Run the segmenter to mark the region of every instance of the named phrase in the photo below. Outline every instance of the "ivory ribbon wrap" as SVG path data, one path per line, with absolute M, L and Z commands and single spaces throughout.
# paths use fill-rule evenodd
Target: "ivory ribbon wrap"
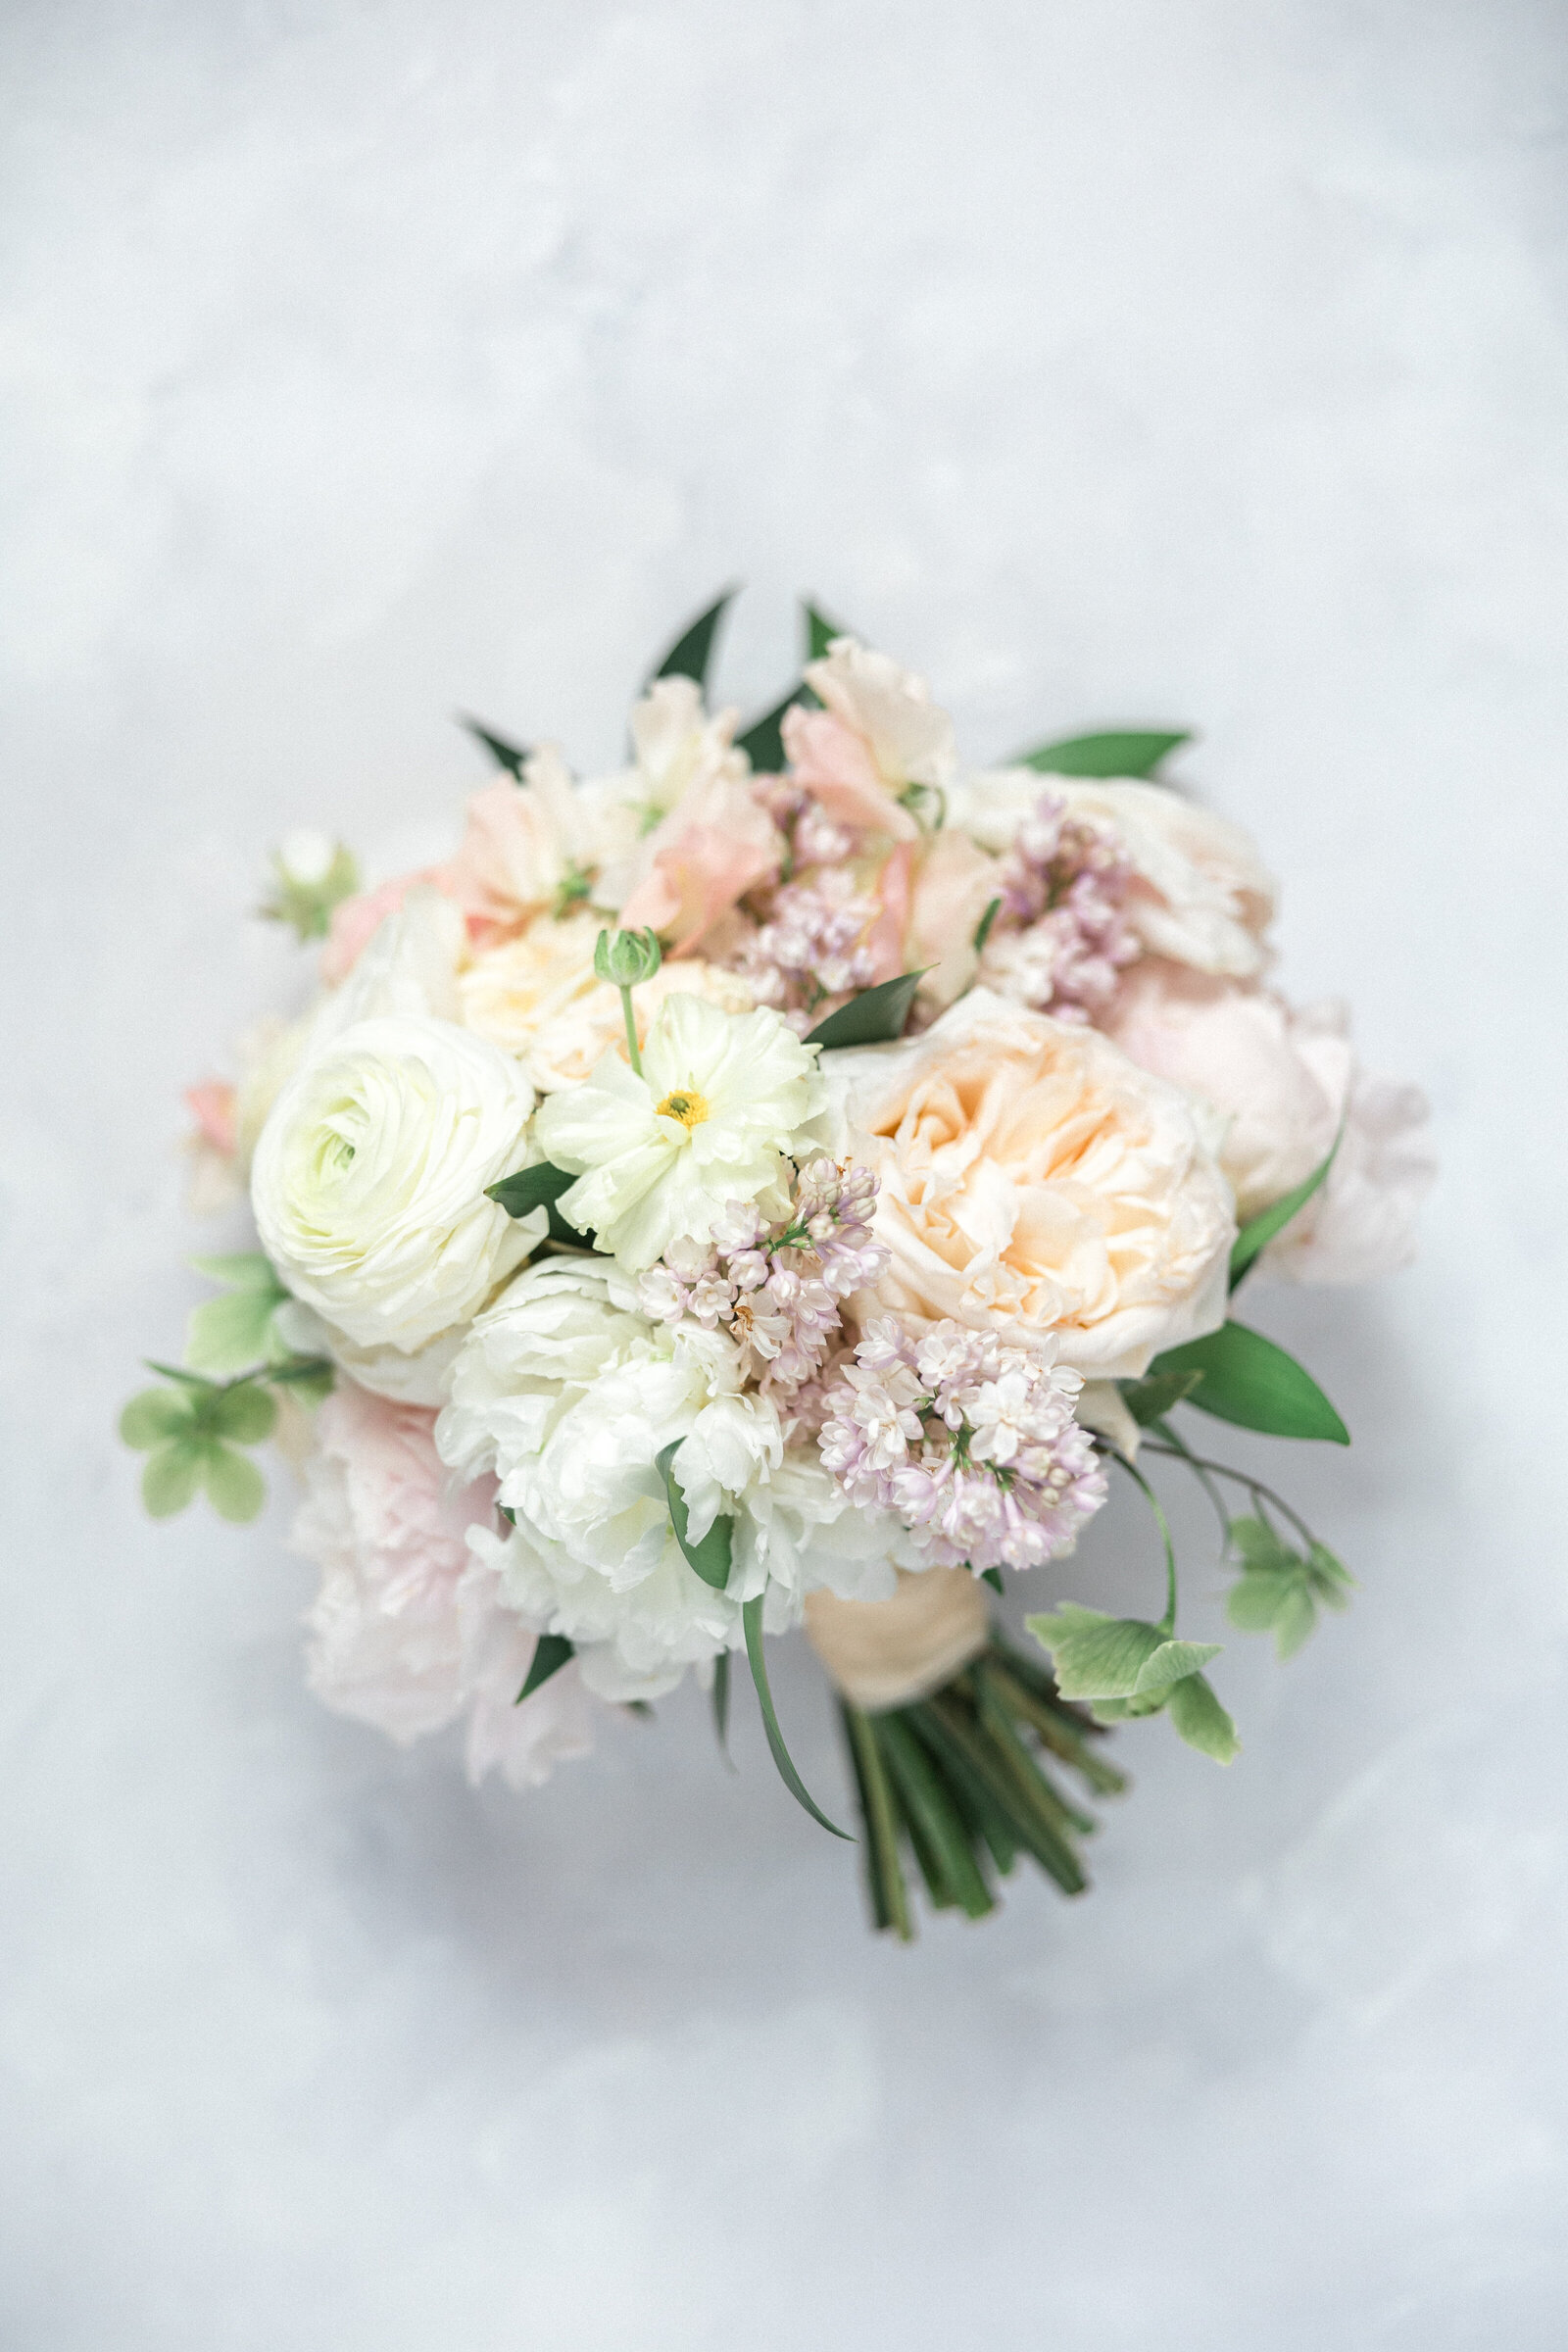
M 837 1689 L 853 1705 L 877 1712 L 912 1703 L 943 1686 L 985 1648 L 988 1638 L 988 1613 L 984 1593 L 969 1570 L 939 1567 L 916 1573 L 900 1572 L 897 1594 L 883 1602 L 847 1602 L 822 1590 L 807 1595 L 805 1606 L 806 1633 Z

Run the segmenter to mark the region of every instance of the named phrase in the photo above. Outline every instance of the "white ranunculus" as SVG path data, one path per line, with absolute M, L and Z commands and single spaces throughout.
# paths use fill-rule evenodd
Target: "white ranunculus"
M 707 1241 L 727 1203 L 755 1201 L 773 1214 L 788 1207 L 781 1159 L 818 1140 L 812 1125 L 825 1100 L 814 1049 L 806 1048 L 775 1012 L 764 1008 L 734 1016 L 689 993 L 669 997 L 648 1032 L 640 1077 L 619 1053 L 606 1053 L 585 1085 L 547 1097 L 534 1123 L 544 1156 L 580 1177 L 561 1201 L 562 1213 L 633 1271 L 649 1267 L 677 1236 Z
M 604 1261 L 557 1258 L 527 1269 L 471 1330 L 453 1376 L 451 1398 L 437 1425 L 437 1446 L 451 1468 L 467 1479 L 491 1470 L 517 1528 L 504 1543 L 475 1530 L 472 1546 L 501 1569 L 509 1601 L 529 1625 L 567 1636 L 578 1648 L 584 1682 L 602 1697 L 654 1696 L 673 1686 L 686 1667 L 740 1642 L 742 1602 L 765 1591 L 764 1623 L 774 1632 L 793 1622 L 811 1585 L 872 1597 L 893 1586 L 889 1557 L 901 1535 L 889 1522 L 850 1507 L 815 1457 L 786 1452 L 774 1406 L 741 1391 L 736 1351 L 724 1336 L 653 1325 L 625 1304 L 629 1293 Z M 734 1520 L 729 1587 L 717 1592 L 691 1569 L 674 1538 L 658 1453 L 674 1440 L 683 1441 L 672 1469 L 686 1498 L 690 1539 L 700 1542 L 720 1513 Z
M 1265 1251 L 1258 1270 L 1285 1280 L 1342 1285 L 1375 1278 L 1406 1264 L 1414 1253 L 1414 1217 L 1436 1170 L 1426 1132 L 1427 1106 L 1419 1091 L 1361 1071 L 1349 1041 L 1347 1009 L 1336 1002 L 1297 1011 L 1272 993 L 1211 980 L 1152 957 L 1135 971 L 1118 1004 L 1113 1036 L 1138 1064 L 1171 1081 L 1225 1122 L 1217 1156 L 1233 1187 L 1243 1222 L 1269 1207 L 1312 1173 L 1345 1129 L 1323 1189 Z
M 263 1247 L 289 1290 L 361 1348 L 415 1351 L 473 1316 L 539 1237 L 540 1219 L 514 1220 L 485 1196 L 485 1188 L 520 1165 L 533 1094 L 514 1062 L 485 1042 L 438 1018 L 388 1015 L 356 1023 L 314 1052 L 280 1094 L 259 1140 L 252 1173 L 252 1200 Z
M 1015 767 L 970 777 L 954 794 L 951 818 L 989 850 L 1008 848 L 1019 825 L 1047 790 L 1061 796 L 1073 813 L 1100 818 L 1114 827 L 1135 872 L 1125 915 L 1148 951 L 1218 976 L 1248 980 L 1262 972 L 1269 958 L 1264 938 L 1275 908 L 1275 886 L 1244 830 L 1169 786 L 1134 780 L 1069 778 Z

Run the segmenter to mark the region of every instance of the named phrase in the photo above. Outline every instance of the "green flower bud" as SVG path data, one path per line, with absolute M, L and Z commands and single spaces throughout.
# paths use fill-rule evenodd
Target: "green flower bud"
M 663 960 L 657 934 L 651 929 L 641 931 L 601 931 L 596 946 L 594 960 L 595 973 L 603 980 L 622 989 L 635 986 L 652 978 Z

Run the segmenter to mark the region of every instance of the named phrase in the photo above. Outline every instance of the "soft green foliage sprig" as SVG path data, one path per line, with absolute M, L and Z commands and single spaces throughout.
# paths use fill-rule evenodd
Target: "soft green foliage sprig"
M 179 1513 L 203 1491 L 221 1517 L 237 1523 L 254 1518 L 262 1509 L 267 1490 L 261 1472 L 240 1448 L 259 1444 L 271 1434 L 276 1418 L 276 1400 L 253 1378 L 222 1385 L 168 1368 L 168 1386 L 142 1392 L 128 1402 L 121 1416 L 120 1433 L 125 1445 L 148 1455 L 142 1474 L 142 1494 L 149 1513 L 157 1519 Z
M 307 850 L 292 837 L 272 853 L 270 891 L 258 909 L 264 918 L 289 925 L 302 943 L 326 937 L 332 910 L 361 887 L 358 863 L 346 845 L 309 836 Z

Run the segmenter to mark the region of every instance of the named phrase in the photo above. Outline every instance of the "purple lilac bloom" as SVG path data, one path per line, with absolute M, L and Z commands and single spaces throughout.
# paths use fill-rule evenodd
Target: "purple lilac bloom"
M 1029 1568 L 1072 1549 L 1080 1529 L 1106 1499 L 1106 1481 L 1089 1436 L 1073 1418 L 1080 1378 L 1055 1365 L 1053 1340 L 1018 1341 L 943 1320 L 918 1337 L 891 1317 L 869 1324 L 841 1379 L 830 1388 L 818 1440 L 823 1461 L 853 1500 L 890 1509 L 909 1528 L 937 1565 Z
M 798 1173 L 789 1218 L 771 1225 L 750 1204 L 733 1204 L 722 1214 L 710 1244 L 677 1243 L 639 1281 L 639 1304 L 651 1319 L 674 1323 L 689 1318 L 710 1329 L 722 1325 L 742 1348 L 742 1372 L 781 1408 L 789 1436 L 806 1421 L 814 1429 L 824 1409 L 818 1393 L 829 1354 L 842 1346 L 841 1302 L 875 1280 L 887 1263 L 887 1250 L 870 1236 L 878 1179 L 864 1166 L 823 1157 L 809 1163 Z
M 1032 1007 L 1068 1022 L 1086 1023 L 1107 1009 L 1121 971 L 1141 951 L 1123 910 L 1133 873 L 1113 827 L 1094 818 L 1070 815 L 1064 796 L 1047 789 L 1021 826 L 999 871 L 1002 905 L 983 952 L 979 975 L 982 983 Z

